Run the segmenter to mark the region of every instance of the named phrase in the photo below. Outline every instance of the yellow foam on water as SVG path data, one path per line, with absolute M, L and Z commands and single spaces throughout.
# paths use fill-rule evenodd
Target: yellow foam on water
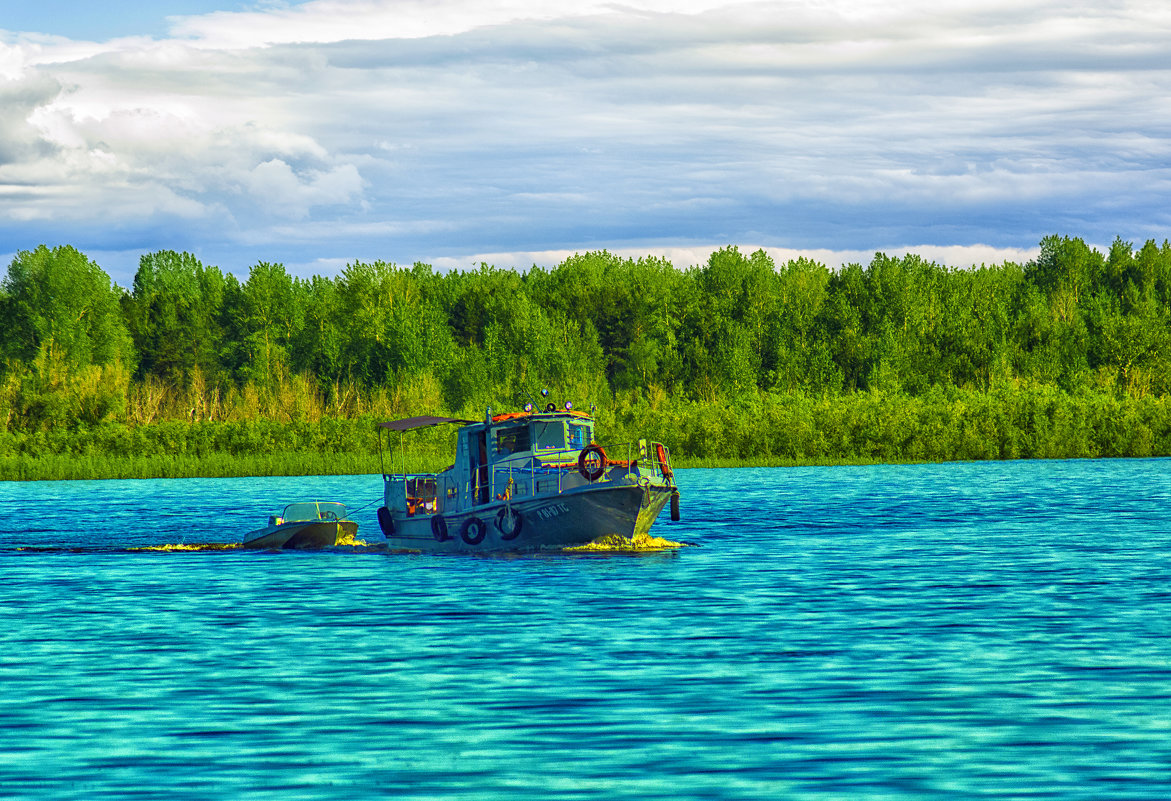
M 674 548 L 686 547 L 687 543 L 680 543 L 642 533 L 637 533 L 631 539 L 617 534 L 607 535 L 597 538 L 591 542 L 578 546 L 572 546 L 562 549 L 570 552 L 593 551 L 616 551 L 620 552 L 641 551 L 653 551 Z
M 171 543 L 168 544 L 133 547 L 126 549 L 132 551 L 154 551 L 167 552 L 190 551 L 220 551 L 241 549 L 242 543 Z M 370 547 L 370 543 L 353 536 L 343 536 L 337 540 L 334 547 L 350 547 L 361 548 Z
M 357 547 L 367 547 L 371 544 L 352 535 L 343 535 L 337 539 L 335 544 L 336 546 Z
M 133 551 L 207 551 L 228 550 L 237 549 L 241 547 L 239 543 L 196 543 L 188 544 L 178 543 L 176 544 L 168 544 L 149 546 L 134 547 L 127 549 Z

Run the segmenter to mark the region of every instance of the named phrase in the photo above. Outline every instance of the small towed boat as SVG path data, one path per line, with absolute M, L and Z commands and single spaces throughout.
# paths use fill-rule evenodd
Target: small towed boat
M 323 548 L 353 541 L 359 525 L 355 522 L 347 519 L 348 512 L 344 504 L 332 502 L 301 502 L 287 505 L 280 516 L 270 516 L 267 527 L 253 531 L 246 535 L 241 547 L 255 549 L 300 549 Z
M 442 424 L 458 424 L 454 465 L 439 473 L 388 472 L 383 468 L 384 504 L 376 513 L 389 547 L 435 552 L 523 551 L 571 548 L 616 535 L 626 540 L 645 538 L 660 512 L 670 503 L 672 520 L 679 520 L 679 495 L 665 445 L 643 440 L 607 451 L 594 441 L 594 419 L 588 414 L 574 410 L 569 402 L 561 410 L 550 402 L 541 413 L 528 404 L 524 411 L 495 415 L 489 409 L 483 422 L 425 416 L 380 423 L 380 429 L 401 432 Z

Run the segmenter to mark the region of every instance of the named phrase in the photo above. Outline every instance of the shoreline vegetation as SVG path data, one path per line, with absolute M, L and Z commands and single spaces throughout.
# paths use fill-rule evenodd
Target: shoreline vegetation
M 656 410 L 644 404 L 629 405 L 620 416 L 598 410 L 599 427 L 618 436 L 607 438 L 610 457 L 629 458 L 616 443 L 636 442 L 640 435 L 670 443 L 678 468 L 854 465 L 1041 458 L 1046 459 L 1168 456 L 1171 452 L 1171 398 L 1130 398 L 1104 394 L 1067 395 L 1051 389 L 981 393 L 954 390 L 922 398 L 863 392 L 841 397 L 762 396 L 750 407 L 711 407 L 701 402 L 665 403 Z M 375 416 L 349 419 L 324 418 L 315 422 L 268 420 L 190 423 L 171 420 L 135 425 L 113 422 L 30 433 L 0 433 L 0 480 L 41 480 L 122 478 L 242 477 L 264 475 L 379 474 L 382 466 L 425 472 L 441 470 L 452 456 L 455 432 L 441 428 L 407 434 L 400 452 L 398 435 L 383 437 L 381 463 Z M 704 452 L 710 442 L 717 444 L 714 453 Z
M 1134 246 L 1119 239 L 1103 254 L 1076 238 L 1045 238 L 1035 262 L 953 269 L 910 255 L 831 269 L 803 258 L 776 266 L 763 251 L 719 250 L 702 266 L 680 270 L 662 259 L 623 259 L 602 251 L 576 255 L 554 268 L 436 273 L 428 265 L 350 264 L 335 278 L 294 279 L 281 265 L 258 263 L 244 282 L 185 253 L 162 251 L 143 256 L 131 289 L 118 288 L 98 265 L 70 246 L 18 252 L 0 288 L 0 480 L 379 473 L 377 421 L 424 413 L 472 419 L 519 407 L 543 386 L 581 410 L 595 404 L 601 440 L 612 458 L 625 458 L 620 446 L 642 437 L 667 443 L 679 467 L 856 464 L 1034 458 L 1171 456 L 1171 244 Z M 451 455 L 452 432 L 439 427 L 408 436 L 409 469 L 440 470 Z M 398 437 L 383 440 L 388 469 Z

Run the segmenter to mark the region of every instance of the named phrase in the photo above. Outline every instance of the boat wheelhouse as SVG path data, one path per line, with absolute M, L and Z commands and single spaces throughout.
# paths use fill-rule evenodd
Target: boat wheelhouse
M 432 551 L 507 551 L 555 549 L 582 545 L 612 534 L 630 539 L 648 532 L 660 512 L 670 503 L 673 519 L 678 520 L 678 493 L 666 446 L 641 440 L 608 454 L 594 439 L 594 420 L 589 414 L 548 404 L 543 412 L 527 410 L 492 416 L 490 410 L 482 422 L 443 417 L 414 417 L 380 424 L 381 429 L 403 433 L 434 425 L 457 424 L 455 463 L 440 473 L 416 473 L 405 470 L 405 448 L 399 447 L 402 470 L 384 472 L 384 504 L 378 511 L 378 520 L 390 547 Z

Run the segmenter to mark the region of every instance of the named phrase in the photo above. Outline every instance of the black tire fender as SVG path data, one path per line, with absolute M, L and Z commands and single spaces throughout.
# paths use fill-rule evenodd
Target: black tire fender
M 495 524 L 497 529 L 500 533 L 502 539 L 507 541 L 515 539 L 520 533 L 523 527 L 523 517 L 520 512 L 507 507 L 502 507 L 498 512 L 495 519 Z M 511 520 L 511 526 L 507 521 Z
M 431 521 L 431 527 L 434 538 L 441 543 L 449 539 L 447 523 L 446 519 L 441 515 L 436 514 Z
M 467 519 L 462 526 L 460 531 L 460 535 L 464 542 L 470 545 L 476 545 L 483 541 L 487 533 L 487 527 L 482 520 L 474 516 Z
M 380 528 L 384 536 L 388 538 L 394 535 L 394 522 L 388 507 L 382 506 L 377 509 L 377 517 Z

